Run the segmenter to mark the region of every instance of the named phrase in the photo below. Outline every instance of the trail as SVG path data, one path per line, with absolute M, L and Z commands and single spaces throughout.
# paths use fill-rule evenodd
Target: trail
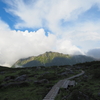
M 71 81 L 69 80 L 80 76 L 84 74 L 86 72 L 82 71 L 81 73 L 68 78 L 61 80 L 55 84 L 52 88 L 44 98 L 43 100 L 54 100 L 59 91 L 60 88 L 67 88 L 69 84 L 70 85 L 74 85 L 73 86 L 75 85 L 75 81 Z

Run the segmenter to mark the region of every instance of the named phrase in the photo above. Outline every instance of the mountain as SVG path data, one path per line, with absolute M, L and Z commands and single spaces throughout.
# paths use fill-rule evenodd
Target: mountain
M 26 67 L 41 66 L 55 66 L 68 65 L 72 65 L 77 63 L 90 62 L 96 60 L 93 58 L 88 56 L 82 55 L 72 55 L 64 54 L 56 52 L 50 52 L 52 51 L 48 52 L 47 52 L 38 56 L 34 56 L 18 60 L 12 67 Z

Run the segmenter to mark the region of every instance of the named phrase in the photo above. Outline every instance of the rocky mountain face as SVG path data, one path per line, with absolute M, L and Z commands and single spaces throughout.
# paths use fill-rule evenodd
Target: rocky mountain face
M 88 56 L 82 55 L 71 55 L 65 54 L 54 52 L 47 52 L 38 56 L 34 56 L 18 60 L 12 67 L 27 67 L 42 66 L 55 66 L 68 65 L 72 65 L 77 63 L 90 62 L 96 60 L 93 58 Z

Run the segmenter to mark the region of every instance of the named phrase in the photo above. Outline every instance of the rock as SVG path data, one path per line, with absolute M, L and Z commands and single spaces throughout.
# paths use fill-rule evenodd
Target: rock
M 20 87 L 29 86 L 29 83 L 27 82 L 11 82 L 9 83 L 8 83 L 0 85 L 0 89 L 1 88 L 14 87 Z
M 70 69 L 68 73 L 70 74 L 74 74 L 75 73 L 71 70 Z
M 85 75 L 82 77 L 87 79 L 88 77 L 89 76 Z
M 1 75 L 6 73 L 3 71 L 1 72 L 0 73 Z
M 36 84 L 48 83 L 49 81 L 47 79 L 43 79 L 41 80 L 37 81 L 39 80 L 33 82 Z
M 64 76 L 62 75 L 67 75 L 67 72 L 63 72 L 57 75 Z
M 42 74 L 40 75 L 45 75 L 51 73 L 47 71 Z
M 81 66 L 78 66 L 77 69 L 81 69 Z
M 39 66 L 36 68 L 39 70 L 42 68 Z
M 67 96 L 63 96 L 61 100 L 67 100 Z
M 98 94 L 99 98 L 100 96 L 100 91 Z
M 6 76 L 4 80 L 4 81 L 8 81 L 13 80 L 17 77 L 14 76 Z
M 35 80 L 27 79 L 26 78 L 25 82 L 29 82 L 29 83 L 34 81 Z
M 16 81 L 25 81 L 27 79 L 27 75 L 20 75 L 22 76 L 18 76 L 15 80 Z

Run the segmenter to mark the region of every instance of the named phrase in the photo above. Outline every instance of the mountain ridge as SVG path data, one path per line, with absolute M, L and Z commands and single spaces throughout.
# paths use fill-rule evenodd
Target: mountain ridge
M 21 59 L 16 62 L 12 67 L 26 67 L 41 66 L 54 66 L 69 65 L 74 65 L 72 64 L 87 62 L 94 61 L 95 59 L 91 57 L 83 55 L 73 55 L 65 54 L 56 52 L 48 51 L 50 52 L 46 52 L 37 56 L 34 56 L 26 58 Z

